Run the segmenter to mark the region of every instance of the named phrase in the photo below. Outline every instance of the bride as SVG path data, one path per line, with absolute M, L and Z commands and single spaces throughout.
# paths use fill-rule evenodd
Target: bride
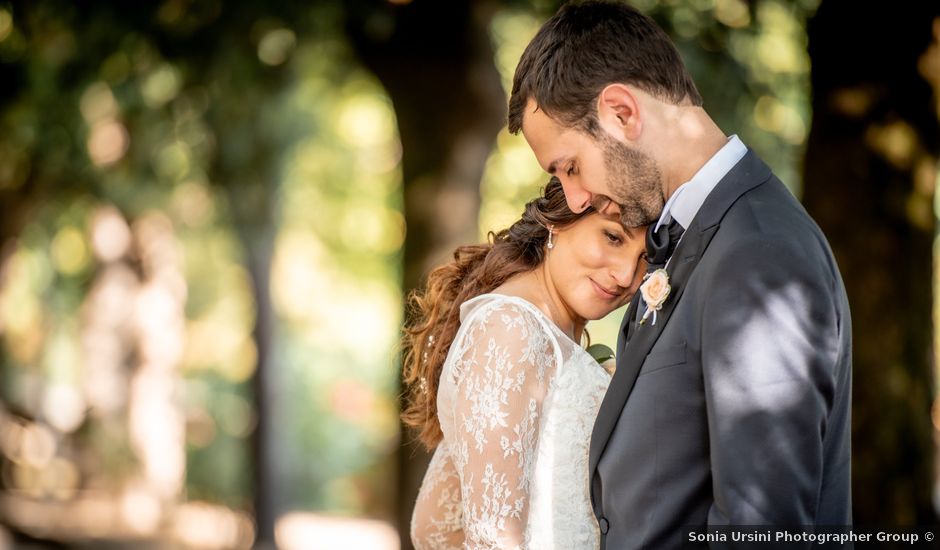
M 597 548 L 599 535 L 589 501 L 588 472 L 589 441 L 594 420 L 611 376 L 578 344 L 585 338 L 585 321 L 602 317 L 627 302 L 637 288 L 644 270 L 645 228 L 625 230 L 616 218 L 589 209 L 576 215 L 567 206 L 560 181 L 552 177 L 541 196 L 527 204 L 521 218 L 508 229 L 490 235 L 490 243 L 457 248 L 452 262 L 431 272 L 426 288 L 410 297 L 413 314 L 404 334 L 404 370 L 409 398 L 402 419 L 419 429 L 421 441 L 434 452 L 415 506 L 411 536 L 416 549 L 537 548 Z

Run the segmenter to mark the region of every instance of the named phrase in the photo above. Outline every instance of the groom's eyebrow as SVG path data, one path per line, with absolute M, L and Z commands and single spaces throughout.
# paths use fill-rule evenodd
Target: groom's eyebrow
M 554 175 L 557 170 L 558 165 L 568 160 L 571 157 L 561 157 L 563 158 L 556 159 L 551 162 L 546 170 L 549 175 Z

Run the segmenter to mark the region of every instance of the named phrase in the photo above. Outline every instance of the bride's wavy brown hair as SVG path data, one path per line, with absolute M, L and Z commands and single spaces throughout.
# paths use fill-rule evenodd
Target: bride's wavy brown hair
M 515 275 L 532 270 L 543 262 L 550 225 L 560 229 L 595 211 L 591 207 L 577 215 L 568 208 L 560 181 L 553 176 L 539 197 L 526 204 L 522 216 L 507 229 L 488 233 L 488 243 L 457 247 L 452 262 L 436 268 L 429 275 L 425 288 L 413 291 L 408 298 L 408 315 L 402 340 L 403 362 L 403 380 L 405 384 L 405 405 L 401 416 L 404 423 L 417 429 L 419 439 L 431 450 L 443 439 L 437 412 L 437 393 L 443 364 L 460 325 L 459 312 L 461 303 L 493 290 Z

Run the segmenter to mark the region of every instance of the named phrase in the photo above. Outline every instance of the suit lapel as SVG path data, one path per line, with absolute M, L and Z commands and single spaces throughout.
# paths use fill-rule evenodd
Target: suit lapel
M 632 334 L 634 324 L 633 321 L 635 317 L 636 310 L 639 306 L 641 294 L 637 291 L 624 314 L 618 335 L 617 352 L 617 357 L 622 356 Z
M 600 408 L 593 430 L 590 449 L 590 471 L 592 476 L 635 383 L 646 357 L 662 332 L 682 296 L 687 283 L 712 238 L 719 228 L 720 220 L 735 201 L 748 191 L 768 180 L 772 172 L 753 152 L 749 151 L 719 183 L 708 196 L 679 243 L 667 268 L 671 290 L 669 298 L 658 313 L 656 324 L 652 324 L 651 317 L 643 326 L 631 327 L 638 296 L 634 297 L 633 305 L 628 310 L 618 340 L 617 369 Z
M 667 269 L 671 290 L 669 298 L 658 313 L 656 323 L 652 325 L 652 316 L 644 324 L 637 327 L 628 326 L 626 330 L 634 332 L 624 346 L 618 346 L 618 366 L 601 406 L 593 431 L 591 444 L 590 467 L 593 472 L 604 448 L 634 385 L 639 372 L 647 355 L 659 337 L 681 297 L 686 283 L 718 227 L 717 225 L 689 234 L 689 230 L 679 244 Z M 627 340 L 626 334 L 621 334 L 620 341 Z M 632 325 L 632 317 L 627 324 Z M 690 229 L 696 226 L 694 221 Z

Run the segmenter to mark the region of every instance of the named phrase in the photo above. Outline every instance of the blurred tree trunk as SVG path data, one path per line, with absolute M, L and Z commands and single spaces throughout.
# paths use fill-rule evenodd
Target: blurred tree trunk
M 241 231 L 241 240 L 245 248 L 252 287 L 256 315 L 253 336 L 257 351 L 257 363 L 253 381 L 254 390 L 253 395 L 257 421 L 251 444 L 251 455 L 253 467 L 252 492 L 256 532 L 255 549 L 276 549 L 274 534 L 277 517 L 280 509 L 277 457 L 280 442 L 276 429 L 281 424 L 276 421 L 278 412 L 274 406 L 279 400 L 279 386 L 272 354 L 275 331 L 275 317 L 270 296 L 270 276 L 273 254 L 275 228 L 273 223 Z
M 257 129 L 264 127 L 265 103 L 274 93 L 255 90 L 255 93 L 243 92 L 247 98 L 243 107 L 233 107 L 234 111 L 218 112 L 217 126 L 228 135 L 233 147 L 220 155 L 217 171 L 231 206 L 232 220 L 245 254 L 245 265 L 250 277 L 255 316 L 252 334 L 257 353 L 257 361 L 252 383 L 256 423 L 251 439 L 252 493 L 256 532 L 254 548 L 267 549 L 276 548 L 274 533 L 276 521 L 284 505 L 283 484 L 278 451 L 284 448 L 281 417 L 282 411 L 277 405 L 283 401 L 283 390 L 273 346 L 277 325 L 270 293 L 270 278 L 277 227 L 275 197 L 277 190 L 275 173 L 277 164 L 276 143 L 262 137 Z M 270 75 L 273 89 L 279 87 L 279 79 Z
M 888 6 L 875 1 L 823 0 L 808 29 L 813 97 L 813 120 L 806 153 L 804 203 L 830 240 L 844 277 L 852 311 L 854 350 L 853 486 L 854 516 L 856 524 L 912 525 L 937 523 L 932 501 L 934 485 L 934 444 L 931 417 L 933 377 L 932 364 L 932 247 L 935 231 L 934 198 L 940 137 L 937 98 L 940 64 L 937 41 L 940 30 L 940 4 L 933 2 L 903 2 Z
M 484 166 L 504 119 L 506 101 L 487 31 L 494 7 L 489 2 L 419 0 L 403 6 L 372 2 L 349 2 L 347 32 L 361 60 L 377 75 L 391 97 L 401 137 L 407 235 L 404 246 L 404 292 L 417 288 L 432 266 L 446 260 L 457 245 L 478 241 L 477 220 L 480 201 L 479 186 Z M 412 508 L 429 456 L 414 440 L 414 434 L 403 428 L 403 443 L 399 451 L 398 526 L 404 550 L 410 548 L 409 528 Z
M 201 59 L 207 80 L 215 84 L 213 93 L 226 94 L 239 89 L 240 102 L 214 101 L 208 117 L 219 140 L 220 147 L 212 169 L 213 181 L 218 183 L 228 198 L 231 220 L 245 255 L 244 264 L 250 278 L 255 314 L 252 335 L 257 354 L 257 363 L 251 381 L 256 422 L 250 443 L 252 501 L 256 532 L 254 548 L 275 549 L 275 523 L 285 504 L 283 467 L 278 454 L 284 447 L 282 414 L 283 388 L 273 344 L 277 333 L 277 321 L 270 293 L 270 274 L 278 225 L 276 196 L 278 191 L 280 154 L 289 148 L 292 128 L 280 127 L 274 108 L 287 80 L 285 67 L 267 67 L 259 63 L 238 63 L 256 57 L 255 44 L 243 39 L 256 22 L 272 11 L 261 6 L 243 5 L 226 12 L 218 26 L 217 41 L 206 58 Z

